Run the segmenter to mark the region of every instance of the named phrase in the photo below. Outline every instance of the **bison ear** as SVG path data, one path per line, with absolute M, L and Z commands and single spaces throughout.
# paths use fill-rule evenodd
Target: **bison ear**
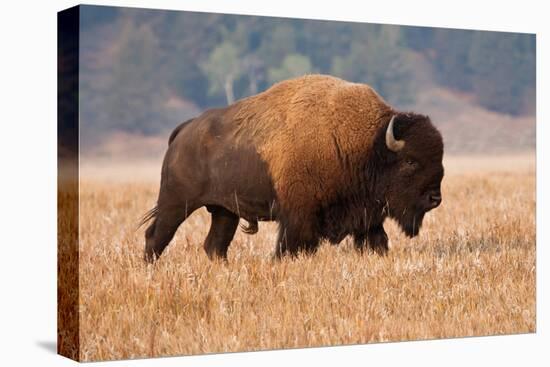
M 395 123 L 397 115 L 393 115 L 390 120 L 387 127 L 386 131 L 385 138 L 386 145 L 388 149 L 394 152 L 398 152 L 403 148 L 405 144 L 405 140 L 399 140 L 396 138 L 395 127 L 396 123 Z

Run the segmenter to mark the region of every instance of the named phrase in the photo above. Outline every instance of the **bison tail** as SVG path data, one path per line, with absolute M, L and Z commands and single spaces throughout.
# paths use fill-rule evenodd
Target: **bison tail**
M 155 217 L 157 216 L 158 212 L 159 211 L 157 205 L 150 210 L 146 212 L 140 220 L 138 224 L 137 229 L 138 229 L 145 224 Z
M 258 232 L 258 221 L 256 220 L 252 220 L 254 221 L 248 221 L 248 226 L 243 225 L 241 224 L 240 226 L 243 232 L 250 235 L 255 234 Z
M 172 132 L 169 138 L 168 146 L 169 146 L 176 137 L 180 131 L 181 130 L 194 119 L 190 119 L 186 121 L 177 126 Z

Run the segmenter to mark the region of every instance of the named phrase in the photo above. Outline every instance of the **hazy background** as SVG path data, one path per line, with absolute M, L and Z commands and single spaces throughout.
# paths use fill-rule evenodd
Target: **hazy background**
M 80 71 L 80 116 L 81 148 L 84 156 L 122 159 L 159 158 L 165 150 L 169 133 L 178 123 L 199 114 L 207 108 L 224 105 L 264 90 L 278 81 L 307 73 L 331 74 L 351 81 L 368 83 L 396 108 L 428 114 L 443 133 L 447 154 L 517 153 L 535 152 L 535 35 L 525 34 L 311 20 L 90 6 L 81 6 Z

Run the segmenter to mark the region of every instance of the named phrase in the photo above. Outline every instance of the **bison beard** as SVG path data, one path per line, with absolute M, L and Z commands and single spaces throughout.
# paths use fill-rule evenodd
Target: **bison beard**
M 147 214 L 142 223 L 153 220 L 146 232 L 145 260 L 151 262 L 160 256 L 181 223 L 196 209 L 206 206 L 212 217 L 210 230 L 203 245 L 209 258 L 227 258 L 227 252 L 241 218 L 249 222 L 246 233 L 253 234 L 258 231 L 258 221 L 279 221 L 279 232 L 275 253 L 276 257 L 315 252 L 322 238 L 337 244 L 350 234 L 358 251 L 369 249 L 381 254 L 388 252 L 388 239 L 383 227 L 386 217 L 394 218 L 409 237 L 418 235 L 425 213 L 441 203 L 440 183 L 443 177 L 442 157 L 444 148 L 441 136 L 426 116 L 395 111 L 368 85 L 351 83 L 329 76 L 311 75 L 276 84 L 265 92 L 242 100 L 225 108 L 211 110 L 178 126 L 170 136 L 168 149 L 163 162 L 160 191 L 156 207 Z
M 412 238 L 418 234 L 421 227 L 422 223 L 425 213 L 423 212 L 417 212 L 419 213 L 414 213 L 410 215 L 404 215 L 397 218 L 399 224 L 407 236 Z

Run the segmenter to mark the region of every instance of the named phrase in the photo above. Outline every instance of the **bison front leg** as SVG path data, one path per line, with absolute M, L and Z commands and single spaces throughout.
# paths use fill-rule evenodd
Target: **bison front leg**
M 282 222 L 280 224 L 275 254 L 275 258 L 279 259 L 288 254 L 295 258 L 301 251 L 307 254 L 312 254 L 316 252 L 319 244 L 319 237 L 311 230 L 307 224 L 303 223 L 299 226 L 295 226 Z
M 367 236 L 367 243 L 369 248 L 380 255 L 386 255 L 388 251 L 388 238 L 386 233 L 382 225 L 369 229 Z
M 381 225 L 370 228 L 365 235 L 365 233 L 358 233 L 354 234 L 354 242 L 356 249 L 363 253 L 366 247 L 371 250 L 372 250 L 380 255 L 386 255 L 389 249 L 388 246 L 388 238 L 386 233 L 382 225 Z

